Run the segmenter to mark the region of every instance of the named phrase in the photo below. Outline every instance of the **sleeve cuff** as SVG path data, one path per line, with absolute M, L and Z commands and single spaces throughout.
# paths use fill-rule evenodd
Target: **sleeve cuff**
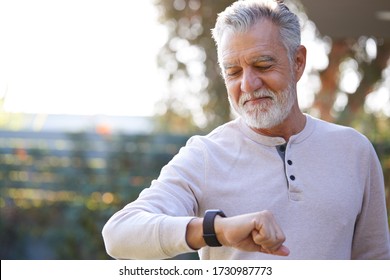
M 167 217 L 160 223 L 160 231 L 159 235 L 161 248 L 167 256 L 168 258 L 177 256 L 177 255 L 186 253 L 197 252 L 189 246 L 186 241 L 186 231 L 188 223 L 195 217 Z

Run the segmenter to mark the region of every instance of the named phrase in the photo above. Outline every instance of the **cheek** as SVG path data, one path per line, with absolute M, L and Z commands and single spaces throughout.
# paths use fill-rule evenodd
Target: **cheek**
M 240 83 L 238 81 L 226 80 L 225 79 L 225 83 L 226 89 L 230 96 L 238 98 L 239 93 L 240 95 L 241 90 Z
M 238 84 L 239 83 L 229 81 L 225 81 L 225 84 L 229 98 L 235 103 L 239 103 L 238 102 L 240 95 L 240 88 Z
M 274 91 L 279 92 L 287 88 L 292 77 L 289 72 L 284 71 L 282 72 L 273 73 L 273 75 L 269 75 L 266 79 L 264 79 L 266 86 L 270 89 Z

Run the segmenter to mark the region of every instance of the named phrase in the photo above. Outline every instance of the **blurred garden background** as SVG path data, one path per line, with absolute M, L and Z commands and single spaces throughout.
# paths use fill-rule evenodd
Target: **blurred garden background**
M 193 134 L 206 134 L 217 126 L 234 118 L 230 110 L 223 81 L 220 77 L 215 47 L 209 31 L 215 24 L 216 15 L 234 1 L 166 0 L 150 0 L 147 13 L 140 12 L 140 4 L 132 1 L 85 0 L 73 1 L 30 1 L 14 0 L 30 6 L 12 6 L 10 0 L 1 0 L 0 5 L 0 246 L 0 259 L 110 259 L 105 251 L 101 235 L 102 226 L 113 213 L 132 200 L 157 177 L 162 166 L 170 160 Z M 286 2 L 292 10 L 298 13 L 302 23 L 302 42 L 308 49 L 308 60 L 306 72 L 299 84 L 298 93 L 302 110 L 316 117 L 332 122 L 353 127 L 367 136 L 373 144 L 379 156 L 385 176 L 387 206 L 390 210 L 390 2 L 386 0 L 356 1 L 350 0 L 330 0 L 326 1 L 292 0 Z M 43 85 L 10 74 L 21 73 L 29 67 L 28 77 L 39 71 L 25 61 L 32 54 L 40 66 L 49 55 L 46 67 L 39 70 L 48 71 L 50 76 L 40 75 Z M 29 44 L 21 44 L 27 35 L 24 30 L 42 20 L 42 16 L 28 12 L 34 7 L 52 15 L 38 25 L 45 31 L 39 36 L 29 38 Z M 102 56 L 106 59 L 92 64 L 91 69 L 107 68 L 107 72 L 94 72 L 95 78 L 88 76 L 86 65 Z M 86 33 L 75 36 L 69 28 L 68 18 L 84 20 L 74 27 Z M 131 57 L 115 57 L 116 52 L 129 52 L 148 59 L 139 61 Z M 158 47 L 155 56 L 141 51 L 152 44 Z M 112 25 L 103 11 L 109 11 L 118 25 Z M 69 67 L 70 60 L 73 71 L 62 72 L 52 67 Z M 89 57 L 88 61 L 72 59 L 75 51 L 83 57 Z M 47 105 L 51 111 L 37 110 L 34 104 Z M 50 88 L 49 97 L 41 97 L 38 93 Z M 17 88 L 24 89 L 25 98 L 18 97 Z M 97 50 L 106 37 L 112 42 Z M 102 87 L 105 91 L 105 100 L 97 93 Z M 131 24 L 124 19 L 137 17 L 137 22 Z M 92 45 L 83 48 L 83 40 L 92 41 Z M 106 82 L 105 75 L 113 75 L 113 82 Z M 102 102 L 97 111 L 91 111 L 94 104 Z M 75 80 L 88 82 L 77 88 Z M 77 94 L 69 100 L 62 96 L 71 96 L 73 89 Z M 120 105 L 112 104 L 110 99 L 119 99 Z M 50 38 L 50 47 L 41 38 Z M 35 85 L 40 89 L 35 95 L 32 90 Z M 154 29 L 148 27 L 152 21 L 156 21 Z M 141 74 L 146 80 L 140 80 L 135 73 Z M 54 106 L 67 103 L 61 110 Z M 68 40 L 64 49 L 65 41 L 60 40 L 64 35 Z M 119 71 L 116 63 L 123 63 Z M 153 103 L 153 110 L 145 108 Z M 182 258 L 196 258 L 193 254 Z M 128 101 L 120 101 L 124 95 Z M 59 16 L 65 10 L 68 14 Z

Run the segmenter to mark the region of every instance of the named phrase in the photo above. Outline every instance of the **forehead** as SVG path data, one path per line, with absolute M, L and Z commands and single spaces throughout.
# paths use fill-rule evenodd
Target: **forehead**
M 259 56 L 276 57 L 280 58 L 284 56 L 287 57 L 287 52 L 281 39 L 278 26 L 267 20 L 263 20 L 255 24 L 248 30 L 244 32 L 235 32 L 231 30 L 225 31 L 220 41 L 219 52 L 220 61 L 222 64 L 227 63 L 238 63 L 238 61 L 243 59 L 248 60 L 256 60 Z

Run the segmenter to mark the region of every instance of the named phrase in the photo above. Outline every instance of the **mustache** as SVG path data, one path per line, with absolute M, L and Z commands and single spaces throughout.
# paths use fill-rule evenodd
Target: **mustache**
M 267 89 L 261 89 L 263 90 L 259 90 L 252 92 L 254 93 L 244 93 L 240 96 L 239 101 L 239 105 L 242 106 L 248 101 L 259 98 L 272 98 L 270 99 L 275 100 L 277 99 L 277 95 L 272 91 Z

